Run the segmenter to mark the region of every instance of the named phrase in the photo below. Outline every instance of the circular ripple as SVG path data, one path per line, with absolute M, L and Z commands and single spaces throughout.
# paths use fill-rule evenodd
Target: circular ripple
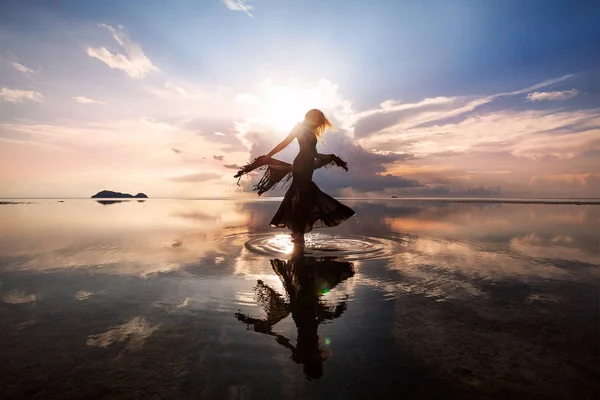
M 370 259 L 387 257 L 393 254 L 398 242 L 390 239 L 358 236 L 312 233 L 305 236 L 304 254 L 313 257 L 329 257 L 342 258 L 350 260 Z M 268 256 L 281 257 L 289 256 L 293 250 L 293 246 L 290 235 L 282 234 L 277 235 L 269 234 L 252 236 L 245 244 L 245 248 L 255 253 Z

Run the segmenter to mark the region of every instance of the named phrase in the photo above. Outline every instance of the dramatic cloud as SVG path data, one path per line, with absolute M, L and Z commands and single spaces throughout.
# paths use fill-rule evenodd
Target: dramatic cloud
M 543 92 L 534 92 L 527 95 L 527 100 L 532 101 L 555 100 L 567 100 L 572 98 L 578 95 L 579 91 L 575 89 L 563 91 Z
M 216 173 L 202 172 L 201 173 L 197 173 L 180 176 L 178 177 L 170 178 L 171 181 L 176 182 L 194 182 L 196 183 L 201 182 L 205 182 L 211 180 L 216 179 L 222 176 Z
M 28 74 L 34 74 L 37 72 L 33 70 L 20 63 L 16 62 L 12 61 L 14 62 L 10 62 L 10 63 L 14 69 L 27 75 Z
M 44 97 L 41 93 L 34 91 L 22 90 L 18 89 L 0 88 L 0 100 L 13 103 L 21 103 L 26 100 L 40 102 L 42 102 Z
M 107 103 L 99 101 L 98 101 L 82 96 L 77 96 L 72 98 L 78 103 L 85 104 L 94 104 L 103 105 Z
M 519 95 L 569 79 L 573 75 L 567 75 L 545 81 L 526 88 L 510 92 L 506 92 L 480 97 L 473 96 L 428 98 L 415 103 L 403 103 L 393 100 L 383 101 L 378 108 L 359 112 L 345 117 L 343 127 L 353 134 L 354 138 L 361 139 L 374 134 L 386 132 L 392 135 L 402 134 L 404 130 L 434 124 L 446 120 L 454 119 L 474 111 L 482 106 L 489 104 L 498 99 Z
M 543 192 L 561 195 L 565 193 L 591 193 L 591 184 L 579 185 L 573 183 L 594 179 L 584 174 L 597 170 L 597 157 L 594 165 L 593 156 L 582 156 L 592 151 L 600 151 L 600 114 L 597 109 L 576 110 L 537 109 L 533 110 L 505 108 L 509 102 L 521 102 L 515 97 L 571 79 L 571 74 L 539 83 L 523 89 L 484 96 L 434 97 L 411 103 L 403 103 L 393 100 L 384 101 L 376 108 L 349 114 L 344 120 L 344 126 L 361 147 L 371 155 L 398 156 L 397 160 L 390 161 L 379 159 L 382 170 L 376 174 L 394 176 L 419 182 L 419 186 L 402 188 L 401 193 L 425 196 L 494 196 Z M 562 176 L 568 170 L 571 175 Z M 369 185 L 356 187 L 367 189 Z
M 285 86 L 270 80 L 265 81 L 255 97 L 260 99 L 257 116 L 236 122 L 237 137 L 251 153 L 246 160 L 235 160 L 239 163 L 244 163 L 251 159 L 268 152 L 288 133 L 295 123 L 301 121 L 304 114 L 310 108 L 322 109 L 338 127 L 353 113 L 351 103 L 338 92 L 338 86 L 330 81 L 323 79 L 316 82 L 288 82 Z M 318 146 L 318 151 L 325 154 L 334 153 L 348 161 L 350 168 L 349 173 L 338 168 L 316 171 L 315 180 L 325 190 L 335 194 L 353 194 L 405 187 L 421 186 L 418 181 L 388 174 L 384 165 L 409 158 L 410 154 L 391 152 L 374 153 L 366 149 L 351 137 L 344 128 L 324 135 Z M 296 142 L 274 157 L 291 162 L 297 151 Z M 251 180 L 244 180 L 244 189 L 250 189 Z
M 40 124 L 6 124 L 0 127 L 0 140 L 11 145 L 2 153 L 22 167 L 20 174 L 31 174 L 32 167 L 20 160 L 40 159 L 43 146 L 57 150 L 55 164 L 88 163 L 87 177 L 76 178 L 95 186 L 107 180 L 128 185 L 131 180 L 143 182 L 145 191 L 169 196 L 194 197 L 206 192 L 230 194 L 240 189 L 228 181 L 231 173 L 254 157 L 268 152 L 284 137 L 309 108 L 321 108 L 339 129 L 327 134 L 319 141 L 318 152 L 334 153 L 348 161 L 350 168 L 348 173 L 336 167 L 315 171 L 315 182 L 331 195 L 376 197 L 381 195 L 450 196 L 512 196 L 516 189 L 548 192 L 557 186 L 572 189 L 573 193 L 588 193 L 594 188 L 595 176 L 589 176 L 592 157 L 580 158 L 584 152 L 600 148 L 600 114 L 595 110 L 572 111 L 543 109 L 526 110 L 521 95 L 564 81 L 569 75 L 514 91 L 480 96 L 439 96 L 408 103 L 387 99 L 371 110 L 355 111 L 351 102 L 340 94 L 337 84 L 324 79 L 313 81 L 268 79 L 242 89 L 201 86 L 176 77 L 161 77 L 141 83 L 136 103 L 146 116 L 135 120 L 118 118 L 108 123 L 55 126 Z M 33 94 L 17 96 L 2 91 L 4 101 L 43 100 Z M 275 157 L 290 162 L 298 152 L 295 142 Z M 116 99 L 102 110 L 121 113 L 123 103 Z M 103 104 L 90 98 L 78 96 L 73 100 L 83 104 Z M 247 193 L 258 174 L 241 182 Z M 111 164 L 110 171 L 103 169 L 102 175 L 92 169 Z M 513 100 L 521 106 L 514 108 L 506 107 Z M 59 157 L 59 153 L 78 156 Z
M 410 104 L 397 104 L 389 102 L 378 109 L 355 114 L 348 119 L 353 122 L 354 135 L 364 147 L 378 153 L 397 152 L 414 155 L 416 157 L 454 157 L 471 152 L 506 152 L 516 156 L 537 158 L 551 155 L 563 158 L 575 155 L 598 146 L 597 134 L 600 127 L 600 114 L 595 110 L 570 111 L 538 110 L 526 110 L 522 111 L 502 110 L 473 113 L 478 107 L 490 103 L 499 98 L 522 93 L 527 90 L 567 79 L 564 77 L 534 85 L 530 88 L 478 98 L 440 98 L 426 99 L 418 103 Z
M 240 11 L 246 13 L 248 16 L 253 17 L 253 16 L 249 11 L 254 8 L 252 7 L 254 6 L 249 5 L 244 1 L 246 0 L 222 0 L 223 4 L 229 9 L 235 11 Z
M 327 154 L 333 153 L 346 160 L 349 164 L 349 172 L 336 167 L 315 171 L 315 180 L 322 189 L 335 195 L 351 195 L 369 192 L 375 192 L 407 187 L 417 187 L 421 185 L 418 181 L 397 176 L 387 173 L 384 164 L 400 161 L 410 157 L 410 155 L 393 153 L 385 154 L 377 154 L 366 150 L 341 129 L 336 132 L 328 132 L 318 145 L 317 149 L 320 153 Z M 256 126 L 243 136 L 250 145 L 250 159 L 266 153 L 274 146 L 273 135 L 264 127 Z M 291 162 L 297 150 L 297 146 L 294 142 L 290 147 L 275 156 L 275 158 Z M 245 190 L 251 190 L 253 180 L 243 180 Z M 272 194 L 281 194 L 277 191 Z
M 394 148 L 419 157 L 442 156 L 451 151 L 454 156 L 474 151 L 483 153 L 504 151 L 519 157 L 537 158 L 550 155 L 562 158 L 566 158 L 600 146 L 600 115 L 595 111 L 552 112 L 526 110 L 528 111 L 499 111 L 467 118 L 457 123 L 451 123 L 420 128 L 408 128 L 399 133 L 387 131 L 371 136 L 361 141 L 368 148 Z
M 110 67 L 122 70 L 130 76 L 136 78 L 144 78 L 148 73 L 159 70 L 146 56 L 139 45 L 131 40 L 123 31 L 122 25 L 116 29 L 109 25 L 101 24 L 100 26 L 107 29 L 112 35 L 115 40 L 123 49 L 126 55 L 116 52 L 113 53 L 104 47 L 95 48 L 93 47 L 87 47 L 87 54 L 91 57 L 96 58 L 103 62 Z
M 338 168 L 316 171 L 315 176 L 316 181 L 326 189 L 342 194 L 344 190 L 355 193 L 374 192 L 410 187 L 420 187 L 421 183 L 413 179 L 408 179 L 388 173 L 385 164 L 404 161 L 411 155 L 394 153 L 384 154 L 378 154 L 368 151 L 344 132 L 339 131 L 327 134 L 323 141 L 319 146 L 319 152 L 326 154 L 333 153 L 346 160 L 350 164 L 348 173 Z

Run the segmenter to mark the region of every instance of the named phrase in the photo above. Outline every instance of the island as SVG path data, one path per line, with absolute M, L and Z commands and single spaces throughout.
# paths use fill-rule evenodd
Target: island
M 111 191 L 107 190 L 103 190 L 92 196 L 90 197 L 93 198 L 103 198 L 107 199 L 124 198 L 142 198 L 147 199 L 148 197 L 147 195 L 143 193 L 139 193 L 135 195 L 135 196 L 128 193 L 124 193 Z

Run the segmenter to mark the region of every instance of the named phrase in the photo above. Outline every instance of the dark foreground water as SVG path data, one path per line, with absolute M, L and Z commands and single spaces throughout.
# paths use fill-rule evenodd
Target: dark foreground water
M 266 227 L 278 204 L 272 201 L 161 201 L 101 203 L 89 200 L 38 200 L 31 204 L 0 204 L 0 399 L 33 398 L 90 399 L 100 398 L 315 399 L 487 398 L 592 399 L 598 397 L 599 368 L 599 241 L 600 205 L 476 204 L 388 201 L 348 201 L 358 216 L 334 229 L 317 231 L 309 238 L 306 254 L 296 254 L 284 231 Z

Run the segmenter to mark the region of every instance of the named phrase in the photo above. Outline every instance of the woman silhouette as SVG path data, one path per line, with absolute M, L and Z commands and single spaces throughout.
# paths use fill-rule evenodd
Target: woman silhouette
M 259 157 L 244 167 L 234 176 L 238 178 L 252 170 L 266 166 L 265 174 L 254 188 L 260 194 L 272 188 L 280 182 L 288 182 L 291 174 L 292 182 L 277 212 L 270 223 L 271 227 L 288 227 L 292 232 L 292 240 L 298 244 L 304 244 L 304 234 L 318 227 L 333 227 L 354 215 L 354 211 L 320 190 L 312 179 L 314 169 L 329 165 L 337 165 L 347 170 L 347 163 L 333 154 L 319 154 L 316 149 L 317 140 L 324 132 L 333 127 L 331 123 L 320 110 L 312 109 L 305 114 L 305 119 L 294 128 L 289 135 L 266 155 Z M 295 138 L 299 144 L 299 152 L 292 165 L 270 158 L 288 146 Z

